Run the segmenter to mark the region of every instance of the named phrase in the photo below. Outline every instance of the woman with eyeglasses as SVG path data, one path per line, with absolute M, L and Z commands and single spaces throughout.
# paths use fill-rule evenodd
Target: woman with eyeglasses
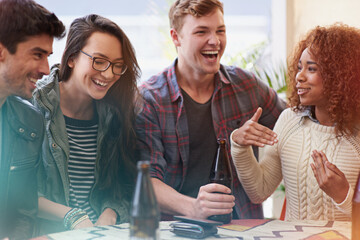
M 135 115 L 137 94 L 136 81 L 140 74 L 140 70 L 136 59 L 134 50 L 129 40 L 120 27 L 110 20 L 97 15 L 90 15 L 74 20 L 70 27 L 65 48 L 60 65 L 53 66 L 49 77 L 38 82 L 38 88 L 34 94 L 33 99 L 34 105 L 41 110 L 45 118 L 46 126 L 46 134 L 43 146 L 43 163 L 40 167 L 39 176 L 39 235 L 49 233 L 98 225 L 111 225 L 128 221 L 128 211 L 135 177 L 134 158 L 135 137 L 133 124 Z

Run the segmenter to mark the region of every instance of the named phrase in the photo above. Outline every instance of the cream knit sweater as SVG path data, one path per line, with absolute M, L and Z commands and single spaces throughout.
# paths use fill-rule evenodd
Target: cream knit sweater
M 257 203 L 261 203 L 273 193 L 283 178 L 284 180 L 287 202 L 286 209 L 286 219 L 330 220 L 351 220 L 351 204 L 358 173 L 360 169 L 360 136 L 354 137 L 344 137 L 337 139 L 334 133 L 334 127 L 329 127 L 321 125 L 312 121 L 307 117 L 302 117 L 290 109 L 286 109 L 280 116 L 273 130 L 278 134 L 279 142 L 273 146 L 266 146 L 262 157 L 259 164 L 255 159 L 251 146 L 243 147 L 231 141 L 231 152 L 238 176 L 252 202 Z M 313 161 L 311 157 L 312 150 L 322 150 L 326 155 L 329 161 L 336 165 L 345 175 L 350 185 L 350 189 L 345 200 L 341 203 L 337 204 L 324 192 L 319 187 L 310 165 Z

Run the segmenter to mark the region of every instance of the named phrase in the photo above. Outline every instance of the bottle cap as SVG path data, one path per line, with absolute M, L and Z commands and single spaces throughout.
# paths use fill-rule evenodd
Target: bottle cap
M 150 164 L 150 162 L 148 161 L 138 161 L 137 164 L 137 168 L 140 169 L 145 168 L 149 168 Z

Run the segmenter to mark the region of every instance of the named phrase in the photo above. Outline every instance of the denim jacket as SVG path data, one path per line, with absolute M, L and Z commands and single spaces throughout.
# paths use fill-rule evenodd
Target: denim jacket
M 0 157 L 0 239 L 7 236 L 11 239 L 27 239 L 32 237 L 38 204 L 36 172 L 40 163 L 41 151 L 41 147 L 44 131 L 43 117 L 29 102 L 18 97 L 10 96 L 6 100 L 2 107 L 3 113 L 2 127 L 3 131 L 2 137 L 2 154 Z
M 46 134 L 43 145 L 43 164 L 40 165 L 39 178 L 39 195 L 57 203 L 69 206 L 69 177 L 67 169 L 70 148 L 69 147 L 68 139 L 64 117 L 60 107 L 60 97 L 58 75 L 59 69 L 54 65 L 49 78 L 38 81 L 38 87 L 33 96 L 34 105 L 42 112 L 45 118 L 45 128 Z M 97 148 L 97 154 L 95 172 L 95 184 L 91 190 L 89 202 L 91 206 L 99 216 L 106 208 L 110 208 L 116 211 L 118 216 L 118 223 L 127 222 L 128 220 L 130 201 L 123 198 L 120 202 L 115 200 L 99 191 L 97 187 L 99 170 L 101 167 L 101 156 L 100 147 L 109 123 L 114 116 L 112 110 L 109 106 L 108 109 L 101 109 L 98 113 L 99 121 L 98 125 Z M 48 219 L 47 221 L 40 221 L 40 234 L 51 232 L 64 231 L 62 223 L 57 222 L 50 223 Z

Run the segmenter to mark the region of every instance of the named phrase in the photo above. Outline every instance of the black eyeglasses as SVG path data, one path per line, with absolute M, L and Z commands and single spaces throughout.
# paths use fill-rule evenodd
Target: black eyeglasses
M 106 71 L 112 64 L 112 71 L 114 75 L 118 75 L 119 76 L 123 75 L 126 71 L 127 70 L 127 66 L 125 64 L 118 62 L 112 62 L 106 59 L 99 57 L 94 57 L 89 54 L 84 52 L 85 51 L 80 50 L 80 52 L 92 59 L 92 65 L 93 69 L 99 71 L 103 72 Z

